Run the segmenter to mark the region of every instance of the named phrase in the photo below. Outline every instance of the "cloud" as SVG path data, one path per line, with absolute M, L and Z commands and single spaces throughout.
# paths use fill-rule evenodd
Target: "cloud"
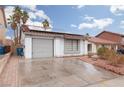
M 76 28 L 78 26 L 74 24 L 69 25 L 74 28 Z
M 123 19 L 120 23 L 120 28 L 124 28 L 124 21 Z
M 36 16 L 40 18 L 46 19 L 50 22 L 51 22 L 50 18 L 47 16 L 43 10 L 37 10 L 35 13 Z
M 78 5 L 77 8 L 79 9 L 84 7 L 86 5 Z
M 30 25 L 39 26 L 43 26 L 41 22 L 37 21 L 33 21 L 30 19 L 29 18 L 26 24 L 26 25 Z
M 27 13 L 29 14 L 31 19 L 36 19 L 38 17 L 34 14 L 36 13 L 30 12 Z
M 111 13 L 113 13 L 115 15 L 119 16 L 124 14 L 124 5 L 113 5 L 109 7 L 111 8 L 110 9 Z
M 86 15 L 85 15 L 84 19 L 88 21 L 90 21 L 94 19 L 94 17 Z
M 84 5 L 75 5 L 71 7 L 75 9 L 80 9 L 86 6 Z
M 49 16 L 47 16 L 47 15 L 43 10 L 39 9 L 38 10 L 36 6 L 26 6 L 28 5 L 21 6 L 23 5 L 19 6 L 24 10 L 26 10 L 28 12 L 29 16 L 29 20 L 27 21 L 27 25 L 33 25 L 38 26 L 42 26 L 42 21 L 43 19 L 47 19 L 49 21 L 51 29 L 52 28 L 53 28 L 51 20 Z M 8 16 L 13 14 L 13 12 L 14 6 L 7 6 L 6 5 L 5 10 L 6 19 L 10 17 Z
M 113 19 L 109 18 L 97 19 L 93 18 L 92 21 L 86 23 L 84 22 L 79 24 L 78 29 L 81 30 L 86 28 L 90 29 L 95 28 L 99 29 L 103 29 L 108 26 L 112 24 L 113 23 Z
M 37 11 L 37 6 L 35 5 L 21 5 L 20 7 L 33 11 Z
M 8 36 L 4 37 L 7 39 L 10 39 L 11 41 L 12 37 Z
M 6 20 L 7 22 L 7 18 L 10 18 L 8 17 L 14 13 L 12 12 L 14 8 L 13 6 L 7 6 L 4 11 L 5 11 Z

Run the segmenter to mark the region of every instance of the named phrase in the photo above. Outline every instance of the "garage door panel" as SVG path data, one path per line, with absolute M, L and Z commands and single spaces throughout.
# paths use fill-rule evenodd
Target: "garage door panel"
M 46 57 L 52 57 L 53 55 L 53 40 L 49 39 L 33 39 L 33 58 L 37 58 Z

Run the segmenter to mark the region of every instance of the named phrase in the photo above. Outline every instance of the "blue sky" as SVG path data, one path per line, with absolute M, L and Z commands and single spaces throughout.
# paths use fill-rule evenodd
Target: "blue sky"
M 75 5 L 74 6 L 68 5 L 57 5 L 53 6 L 48 5 L 46 6 L 40 5 L 38 6 L 20 6 L 22 9 L 28 11 L 30 18 L 27 23 L 29 25 L 34 25 L 41 26 L 41 22 L 45 19 L 49 19 L 47 20 L 49 21 L 53 31 L 64 32 L 72 33 L 77 34 L 84 34 L 88 33 L 92 36 L 94 36 L 104 30 L 110 31 L 118 33 L 124 33 L 124 6 L 115 6 L 91 5 L 87 6 L 81 5 L 83 6 Z M 6 17 L 11 14 L 11 12 L 14 6 L 6 6 L 5 13 L 6 11 Z M 7 35 L 12 36 L 12 30 L 8 29 Z

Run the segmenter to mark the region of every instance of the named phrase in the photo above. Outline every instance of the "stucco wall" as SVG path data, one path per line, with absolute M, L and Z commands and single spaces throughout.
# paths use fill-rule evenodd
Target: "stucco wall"
M 80 52 L 77 54 L 64 54 L 64 38 L 60 38 L 56 37 L 58 38 L 54 38 L 54 57 L 57 57 L 70 56 L 85 55 L 89 54 L 88 53 L 87 48 L 87 44 L 90 42 L 86 41 L 80 40 L 79 44 L 80 46 Z M 34 37 L 28 37 L 30 36 L 26 37 L 25 37 L 24 41 L 25 49 L 24 47 L 24 52 L 25 58 L 32 58 L 32 38 Z M 95 52 L 95 45 L 93 45 L 93 49 L 94 51 L 92 52 Z
M 30 37 L 26 37 L 24 42 L 25 46 L 24 52 L 25 58 L 32 58 L 32 38 Z
M 92 53 L 97 53 L 97 51 L 96 44 L 92 43 Z
M 57 57 L 63 57 L 64 55 L 64 39 L 62 38 L 55 38 L 54 41 L 54 56 Z
M 88 46 L 88 41 L 85 41 L 83 42 L 84 46 L 84 55 L 87 55 L 88 53 L 87 44 Z
M 80 55 L 83 55 L 84 53 L 84 49 L 85 51 L 84 46 L 84 41 L 82 40 L 80 40 Z

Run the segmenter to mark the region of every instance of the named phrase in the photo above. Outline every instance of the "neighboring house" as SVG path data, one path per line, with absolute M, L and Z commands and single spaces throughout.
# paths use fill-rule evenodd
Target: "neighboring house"
M 5 16 L 5 15 L 3 7 L 0 7 L 0 40 L 1 40 L 5 39 L 5 35 L 7 27 Z
M 105 47 L 109 49 L 117 50 L 117 43 L 112 41 L 107 40 L 95 37 L 89 37 L 88 39 L 88 43 L 87 48 L 88 46 L 87 50 L 88 48 L 88 53 L 96 53 L 99 48 L 101 47 Z
M 102 32 L 95 37 L 107 40 L 112 41 L 118 44 L 118 48 L 124 48 L 124 35 L 116 33 L 105 31 Z

